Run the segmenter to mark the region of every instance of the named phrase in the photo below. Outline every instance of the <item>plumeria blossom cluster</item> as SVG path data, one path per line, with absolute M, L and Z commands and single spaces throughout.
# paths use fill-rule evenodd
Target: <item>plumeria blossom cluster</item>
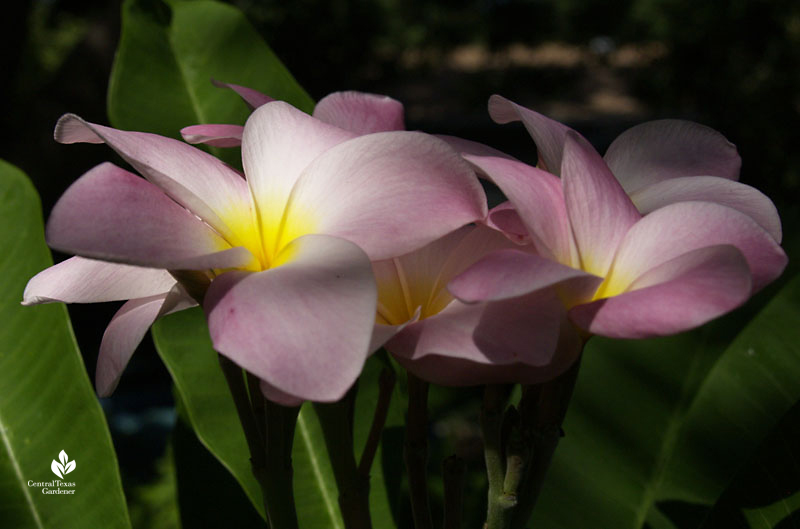
M 383 345 L 410 372 L 430 382 L 451 385 L 546 381 L 565 371 L 576 359 L 590 334 L 633 339 L 682 332 L 732 310 L 781 273 L 788 259 L 780 246 L 780 221 L 772 202 L 757 190 L 737 182 L 740 160 L 735 148 L 717 132 L 691 122 L 669 120 L 646 123 L 621 134 L 602 158 L 581 135 L 561 124 L 496 95 L 490 101 L 490 116 L 499 123 L 522 120 L 536 143 L 540 163 L 535 168 L 491 147 L 461 139 L 404 131 L 403 106 L 390 98 L 353 92 L 333 93 L 320 101 L 312 116 L 247 88 L 229 84 L 254 110 L 245 125 L 198 124 L 182 130 L 186 142 L 242 148 L 243 174 L 196 147 L 156 135 L 112 129 L 67 114 L 57 123 L 55 137 L 61 143 L 107 143 L 142 176 L 106 162 L 75 181 L 55 206 L 47 226 L 47 241 L 53 248 L 77 255 L 34 276 L 25 292 L 24 303 L 126 301 L 104 334 L 97 366 L 97 393 L 108 396 L 148 327 L 160 316 L 200 304 L 204 309 L 215 350 L 259 378 L 264 396 L 280 404 L 339 400 L 358 377 L 366 358 Z M 509 200 L 489 211 L 477 176 L 492 180 Z

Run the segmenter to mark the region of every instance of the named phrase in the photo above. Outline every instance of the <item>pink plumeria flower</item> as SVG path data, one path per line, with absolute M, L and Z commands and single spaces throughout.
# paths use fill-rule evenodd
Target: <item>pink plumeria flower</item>
M 147 179 L 110 164 L 99 165 L 73 184 L 54 207 L 46 231 L 51 247 L 91 259 L 170 271 L 194 298 L 202 301 L 215 349 L 260 378 L 265 395 L 278 402 L 295 403 L 299 400 L 332 401 L 341 397 L 359 374 L 368 353 L 374 323 L 377 293 L 370 261 L 407 253 L 465 224 L 486 217 L 485 197 L 471 169 L 443 141 L 417 132 L 386 132 L 362 136 L 316 119 L 280 101 L 261 105 L 249 118 L 242 133 L 242 158 L 246 179 L 214 157 L 181 142 L 151 134 L 122 131 L 86 122 L 71 114 L 62 118 L 56 128 L 57 141 L 107 143 Z M 54 281 L 75 271 L 53 273 L 28 293 L 27 300 L 56 299 Z M 97 388 L 112 389 L 133 349 L 106 363 L 114 368 Z M 118 336 L 139 334 L 153 322 L 149 317 L 118 331 Z
M 312 115 L 319 120 L 353 132 L 360 135 L 365 134 L 405 129 L 403 104 L 387 96 L 353 91 L 343 91 L 330 94 L 321 99 L 316 105 Z M 186 142 L 194 144 L 206 144 L 219 147 L 235 147 L 241 145 L 243 127 L 235 125 L 221 124 L 203 124 L 185 127 L 181 131 L 182 136 Z M 262 105 L 275 100 L 270 97 L 255 90 L 234 84 L 215 82 L 217 86 L 230 88 L 236 92 L 252 110 Z
M 520 224 L 515 230 L 524 229 L 536 253 L 515 249 L 498 250 L 482 259 L 448 284 L 451 292 L 464 302 L 481 302 L 508 299 L 544 289 L 555 288 L 569 310 L 570 319 L 588 333 L 620 338 L 640 338 L 677 333 L 700 325 L 742 304 L 750 295 L 780 275 L 788 260 L 773 236 L 748 214 L 715 202 L 689 201 L 666 205 L 643 217 L 604 161 L 585 139 L 573 131 L 566 131 L 560 162 L 560 177 L 506 157 L 485 153 L 464 155 L 499 186 L 517 212 Z
M 629 196 L 639 212 L 646 214 L 673 203 L 689 201 L 707 201 L 729 206 L 750 216 L 780 243 L 782 237 L 780 217 L 772 201 L 757 189 L 738 182 L 741 160 L 735 146 L 720 133 L 706 126 L 685 120 L 663 119 L 637 125 L 624 132 L 611 143 L 604 157 L 607 166 Z M 573 130 L 565 125 L 495 94 L 489 101 L 489 112 L 494 121 L 501 124 L 521 120 L 537 146 L 540 168 L 559 176 L 562 170 L 563 154 L 568 133 Z M 512 212 L 507 211 L 498 215 L 492 215 L 492 219 L 501 224 L 511 222 Z
M 450 280 L 492 251 L 517 247 L 501 233 L 482 225 L 463 227 L 413 252 L 399 257 L 374 262 L 373 267 L 378 287 L 378 309 L 373 348 L 386 341 L 385 347 L 407 370 L 432 383 L 457 386 L 507 382 L 535 383 L 552 378 L 572 364 L 581 349 L 580 338 L 570 330 L 565 308 L 553 290 L 544 290 L 527 295 L 491 302 L 467 304 L 455 299 L 446 288 Z

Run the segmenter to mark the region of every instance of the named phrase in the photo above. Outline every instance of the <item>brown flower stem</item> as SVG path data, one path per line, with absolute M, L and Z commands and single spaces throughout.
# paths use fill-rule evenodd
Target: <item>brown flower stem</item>
M 339 504 L 346 529 L 368 529 L 372 528 L 369 507 L 369 476 L 364 476 L 359 472 L 354 455 L 353 426 L 354 409 L 357 386 L 357 382 L 341 401 L 330 403 L 315 403 L 314 408 L 321 424 L 326 446 L 339 492 Z
M 463 485 L 465 473 L 465 467 L 464 460 L 455 455 L 451 455 L 444 460 L 442 465 L 443 471 L 444 497 L 444 510 L 443 529 L 461 529 L 462 502 L 463 492 Z
M 498 385 L 486 385 L 480 420 L 484 445 L 484 453 L 489 485 L 487 515 L 485 529 L 505 529 L 509 526 L 517 500 L 516 494 L 507 493 L 504 489 L 506 470 L 505 451 L 503 435 L 503 421 L 504 411 L 509 393 L 509 387 Z
M 359 474 L 364 478 L 368 480 L 373 462 L 379 445 L 381 437 L 386 421 L 393 391 L 395 384 L 395 374 L 390 368 L 384 368 L 379 377 L 379 394 L 371 426 L 366 443 L 359 462 L 358 469 Z
M 299 408 L 289 408 L 267 401 L 258 389 L 257 378 L 251 374 L 247 374 L 248 385 L 245 384 L 245 374 L 242 369 L 226 357 L 219 355 L 220 364 L 233 398 L 249 449 L 252 472 L 261 486 L 264 507 L 267 517 L 267 527 L 293 529 L 298 527 L 292 484 L 291 450 L 297 415 Z
M 562 434 L 561 426 L 564 420 L 577 378 L 580 361 L 580 357 L 567 371 L 554 379 L 544 383 L 524 388 L 520 406 L 521 428 L 524 438 L 533 445 L 533 451 L 521 484 L 518 507 L 514 512 L 511 529 L 525 529 L 541 490 L 554 453 Z
M 404 447 L 404 458 L 408 475 L 413 519 L 415 529 L 433 529 L 433 525 L 429 502 L 429 498 L 427 482 L 427 430 L 428 418 L 427 409 L 428 383 L 408 373 L 408 410 L 406 424 Z

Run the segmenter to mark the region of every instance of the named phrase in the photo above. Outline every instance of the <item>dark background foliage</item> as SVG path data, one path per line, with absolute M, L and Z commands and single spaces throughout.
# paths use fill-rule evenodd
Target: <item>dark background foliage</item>
M 578 128 L 602 151 L 618 133 L 635 123 L 663 116 L 697 120 L 722 132 L 738 146 L 743 162 L 741 179 L 770 195 L 781 210 L 790 257 L 797 257 L 798 199 L 800 195 L 800 149 L 796 148 L 800 118 L 800 3 L 789 0 L 748 0 L 691 2 L 687 0 L 436 0 L 388 0 L 280 1 L 233 0 L 315 100 L 335 90 L 352 89 L 388 94 L 406 103 L 408 128 L 454 134 L 488 143 L 528 161 L 536 160 L 532 143 L 521 126 L 492 124 L 485 109 L 488 96 L 496 92 Z M 61 113 L 74 112 L 91 121 L 106 123 L 106 90 L 120 28 L 118 3 L 101 1 L 27 0 L 7 3 L 1 23 L 2 119 L 0 157 L 22 168 L 34 181 L 47 212 L 67 186 L 87 169 L 111 157 L 111 151 L 90 146 L 61 146 L 52 141 L 52 128 Z M 152 479 L 174 419 L 169 379 L 148 342 L 135 357 L 113 401 L 105 402 L 126 482 L 130 487 Z M 435 398 L 433 434 L 452 440 L 449 448 L 479 464 L 480 444 L 474 425 L 475 406 L 460 394 L 443 392 Z M 76 332 L 91 374 L 103 329 L 117 306 L 71 307 Z M 162 0 L 140 0 L 151 7 Z

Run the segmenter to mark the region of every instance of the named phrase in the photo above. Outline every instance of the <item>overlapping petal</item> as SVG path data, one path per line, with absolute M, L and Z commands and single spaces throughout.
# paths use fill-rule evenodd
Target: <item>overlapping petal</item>
M 496 123 L 503 124 L 515 121 L 521 121 L 532 137 L 537 147 L 540 167 L 558 176 L 562 167 L 563 150 L 567 132 L 573 130 L 565 125 L 513 102 L 499 95 L 491 95 L 488 105 L 489 114 Z
M 577 267 L 577 253 L 569 224 L 561 181 L 554 175 L 515 160 L 501 157 L 489 156 L 465 155 L 464 158 L 474 165 L 499 187 L 512 204 L 519 217 L 527 228 L 532 244 L 541 255 L 551 257 L 561 262 L 574 263 Z
M 780 275 L 787 263 L 787 256 L 775 239 L 748 216 L 736 210 L 718 204 L 706 202 L 682 202 L 664 207 L 646 216 L 630 229 L 620 244 L 608 281 L 621 287 L 631 284 L 649 271 L 681 255 L 700 248 L 722 244 L 735 246 L 744 256 L 751 272 L 753 291 L 757 291 Z
M 212 83 L 217 87 L 230 89 L 237 93 L 252 110 L 253 110 L 267 103 L 275 100 L 275 99 L 254 89 L 236 84 L 219 81 L 215 79 L 212 79 Z
M 430 382 L 457 386 L 504 382 L 537 383 L 555 376 L 569 366 L 577 356 L 580 346 L 567 328 L 563 339 L 561 324 L 566 321 L 563 305 L 550 290 L 499 302 L 468 305 L 455 301 L 443 311 L 435 316 L 411 324 L 386 344 L 386 348 L 410 371 Z
M 213 146 L 226 148 L 240 146 L 241 144 L 244 127 L 238 125 L 216 124 L 202 124 L 185 127 L 180 131 L 183 138 L 187 143 L 196 144 L 205 144 Z
M 242 244 L 231 225 L 231 219 L 250 215 L 251 202 L 246 183 L 238 173 L 216 158 L 196 148 L 179 141 L 153 134 L 119 130 L 87 122 L 72 114 L 67 114 L 60 119 L 55 128 L 55 139 L 62 143 L 106 143 L 146 178 L 163 190 L 166 194 L 201 218 L 226 238 L 233 246 Z
M 689 176 L 672 178 L 642 187 L 631 194 L 631 198 L 639 211 L 646 214 L 672 203 L 691 201 L 705 201 L 718 203 L 740 211 L 751 217 L 779 242 L 782 238 L 781 222 L 776 207 L 768 197 L 754 188 L 729 179 L 710 176 Z
M 396 131 L 371 134 L 355 138 L 332 147 L 317 158 L 305 169 L 294 187 L 283 222 L 287 226 L 308 223 L 314 225 L 316 232 L 337 236 L 353 241 L 367 252 L 371 259 L 379 260 L 409 252 L 463 225 L 484 218 L 487 212 L 485 195 L 472 170 L 446 143 L 432 136 L 416 132 Z
M 632 225 L 642 218 L 631 201 L 599 155 L 587 141 L 576 133 L 570 131 L 567 135 L 563 151 L 562 176 L 565 200 L 571 228 L 576 242 L 582 269 L 598 276 L 605 276 L 614 257 L 615 250 Z
M 611 143 L 605 155 L 605 160 L 626 191 L 632 193 L 645 186 L 669 179 L 690 176 L 715 176 L 738 181 L 741 162 L 736 147 L 717 131 L 703 125 L 684 120 L 664 119 L 639 124 L 625 131 Z
M 331 93 L 320 100 L 315 107 L 313 116 L 322 121 L 360 135 L 372 133 L 405 129 L 404 110 L 402 103 L 387 96 L 353 91 L 345 91 Z
M 314 401 L 333 401 L 341 398 L 358 376 L 367 357 L 374 320 L 377 294 L 369 260 L 362 250 L 348 241 L 321 235 L 308 235 L 295 240 L 282 251 L 292 255 L 284 265 L 258 273 L 232 272 L 220 276 L 211 284 L 204 303 L 214 348 L 263 380 L 270 386 L 287 395 Z
M 570 316 L 579 326 L 592 333 L 615 338 L 642 338 L 675 334 L 701 325 L 737 307 L 749 298 L 751 291 L 750 269 L 744 257 L 734 246 L 719 245 L 698 248 L 671 259 L 649 270 L 629 287 L 629 291 L 607 298 L 574 307 L 570 312 Z
M 176 281 L 166 270 L 112 263 L 79 257 L 73 257 L 46 269 L 34 276 L 27 284 L 23 296 L 23 305 L 32 305 L 53 302 L 76 303 L 87 303 L 126 300 L 151 296 L 169 291 Z
M 90 258 L 165 269 L 205 269 L 244 266 L 252 262 L 253 256 L 243 247 L 234 248 L 194 215 L 173 201 L 151 183 L 110 163 L 104 163 L 92 169 L 71 185 L 53 208 L 46 230 L 48 244 L 55 249 Z
M 177 284 L 167 292 L 142 298 L 130 300 L 121 307 L 114 316 L 104 332 L 98 357 L 95 378 L 97 394 L 101 397 L 110 396 L 117 386 L 121 375 L 133 354 L 149 328 L 158 317 L 197 305 Z

